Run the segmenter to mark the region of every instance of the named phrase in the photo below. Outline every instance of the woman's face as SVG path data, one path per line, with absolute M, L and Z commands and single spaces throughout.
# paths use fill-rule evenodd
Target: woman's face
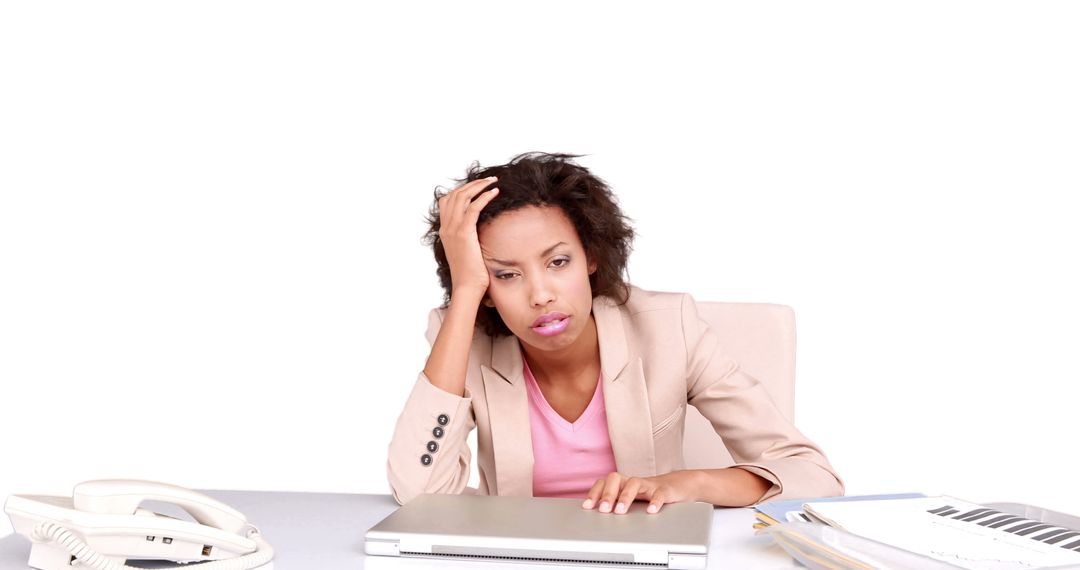
M 543 351 L 559 350 L 571 346 L 589 324 L 592 304 L 592 292 L 588 276 L 596 270 L 595 264 L 588 264 L 583 246 L 573 225 L 560 207 L 528 206 L 503 213 L 478 228 L 478 236 L 490 279 L 485 305 L 495 307 L 508 328 L 524 343 Z

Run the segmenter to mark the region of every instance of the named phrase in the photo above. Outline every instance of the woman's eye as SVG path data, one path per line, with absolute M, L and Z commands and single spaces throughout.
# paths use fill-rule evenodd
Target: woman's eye
M 505 280 L 510 278 L 514 276 L 514 274 L 512 273 L 501 273 L 495 275 L 496 279 Z
M 569 259 L 565 258 L 560 258 L 553 261 L 552 264 L 556 266 L 557 267 L 565 267 L 570 261 Z

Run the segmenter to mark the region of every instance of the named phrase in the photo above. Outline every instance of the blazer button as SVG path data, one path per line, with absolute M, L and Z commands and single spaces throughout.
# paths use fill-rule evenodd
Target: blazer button
M 432 462 L 432 458 L 431 456 L 427 454 L 423 454 L 420 459 L 422 464 L 425 466 L 429 466 Z
M 437 426 L 433 429 L 432 433 L 435 438 L 440 438 L 444 435 L 444 431 L 442 427 Z
M 435 453 L 438 449 L 438 444 L 434 441 L 429 441 L 427 444 L 427 450 L 432 453 Z
M 438 422 L 440 426 L 445 426 L 449 423 L 450 419 L 446 414 L 440 414 L 437 419 Z

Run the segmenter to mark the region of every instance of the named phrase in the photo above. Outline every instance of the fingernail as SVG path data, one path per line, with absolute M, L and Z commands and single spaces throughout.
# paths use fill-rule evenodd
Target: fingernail
M 587 509 L 591 509 L 593 506 L 593 501 L 590 499 L 588 499 L 583 502 L 582 508 Z
M 490 180 L 496 180 L 497 178 L 497 176 L 491 176 L 486 179 Z
M 656 505 L 652 504 L 648 506 L 647 511 L 647 512 L 651 513 L 655 513 L 657 512 L 659 507 Z
M 604 501 L 600 503 L 599 510 L 602 512 L 610 512 L 610 508 L 611 508 L 609 503 L 605 501 Z
M 618 503 L 616 506 L 615 511 L 618 514 L 622 514 L 626 513 L 627 509 L 626 505 L 622 503 Z

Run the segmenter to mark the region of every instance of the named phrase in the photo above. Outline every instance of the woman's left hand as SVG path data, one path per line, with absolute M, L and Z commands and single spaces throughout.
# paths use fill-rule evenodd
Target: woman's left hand
M 663 475 L 643 478 L 635 477 L 628 477 L 617 472 L 610 473 L 606 478 L 597 480 L 589 492 L 582 506 L 587 510 L 598 506 L 599 512 L 606 513 L 625 514 L 634 500 L 643 500 L 649 502 L 647 513 L 657 513 L 664 504 L 697 500 L 698 482 L 700 472 L 687 470 L 671 472 Z

